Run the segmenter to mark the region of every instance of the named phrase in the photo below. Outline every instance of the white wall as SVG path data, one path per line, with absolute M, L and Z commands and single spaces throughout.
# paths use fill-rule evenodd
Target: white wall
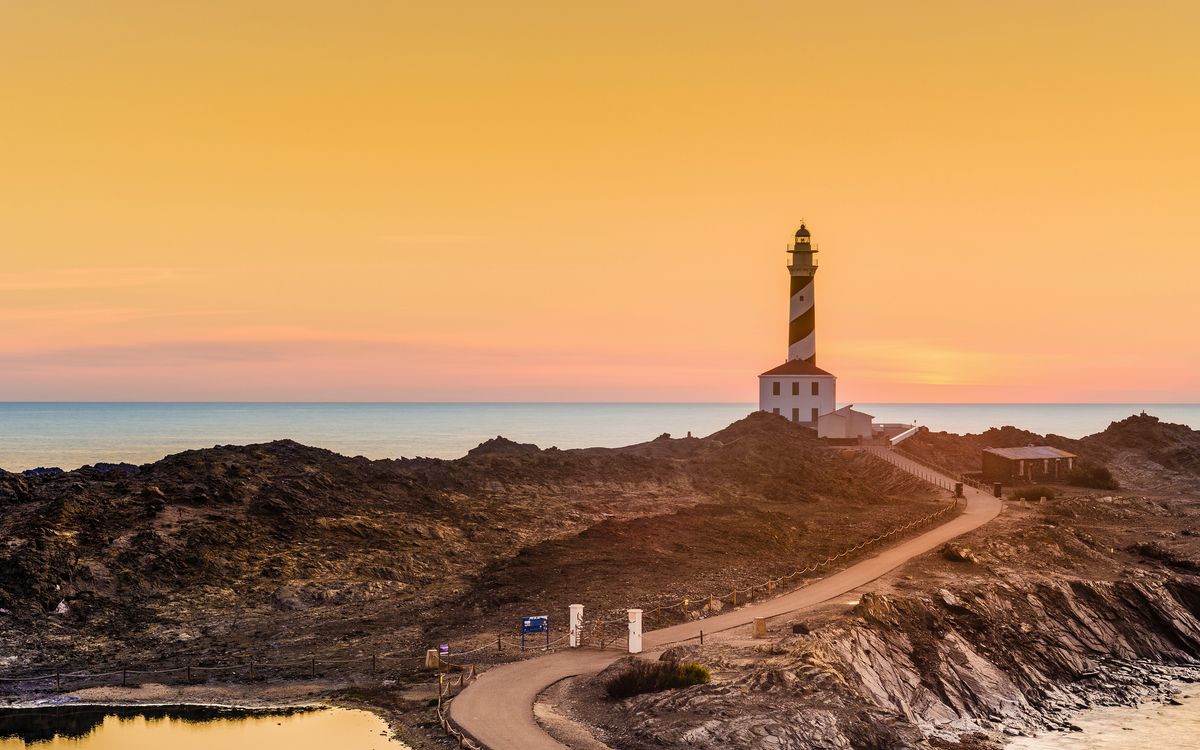
M 872 434 L 872 416 L 846 408 L 821 419 L 818 428 L 818 437 L 845 438 L 852 438 L 859 437 L 870 438 Z
M 848 425 L 848 435 L 852 437 L 860 436 L 866 438 L 870 438 L 872 434 L 872 417 L 864 413 L 851 411 L 850 418 Z
M 760 390 L 759 409 L 770 413 L 778 407 L 780 415 L 790 420 L 794 407 L 799 409 L 799 422 L 811 422 L 811 408 L 817 408 L 820 415 L 834 411 L 836 403 L 836 378 L 832 376 L 760 376 Z M 780 396 L 772 396 L 772 384 L 776 382 L 780 383 Z M 819 382 L 819 394 L 815 396 L 811 395 L 811 385 L 814 381 Z M 796 396 L 792 395 L 792 382 L 800 383 L 800 393 Z
M 847 425 L 849 421 L 844 414 L 831 414 L 825 415 L 819 420 L 818 427 L 818 436 L 841 439 L 847 437 Z

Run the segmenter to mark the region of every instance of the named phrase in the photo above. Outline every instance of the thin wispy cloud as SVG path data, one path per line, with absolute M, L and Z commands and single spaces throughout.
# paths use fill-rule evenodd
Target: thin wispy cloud
M 162 283 L 178 280 L 181 276 L 176 270 L 163 268 L 85 268 L 11 272 L 0 272 L 0 290 L 37 290 L 70 289 L 134 286 Z

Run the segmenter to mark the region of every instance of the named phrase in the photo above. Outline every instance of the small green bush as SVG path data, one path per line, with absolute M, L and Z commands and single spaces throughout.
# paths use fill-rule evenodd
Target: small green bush
M 1066 474 L 1067 483 L 1074 486 L 1107 490 L 1116 490 L 1120 489 L 1119 483 L 1112 475 L 1110 470 L 1103 466 L 1079 464 Z
M 710 672 L 701 665 L 668 660 L 652 662 L 644 661 L 635 661 L 632 668 L 615 675 L 606 682 L 605 687 L 607 694 L 614 699 L 621 699 L 640 694 L 709 683 L 710 679 Z
M 1036 502 L 1043 496 L 1049 501 L 1053 500 L 1055 496 L 1055 492 L 1052 488 L 1040 486 L 1031 486 L 1033 487 L 1020 488 L 1016 489 L 1010 496 L 1010 500 L 1017 500 L 1024 499 Z

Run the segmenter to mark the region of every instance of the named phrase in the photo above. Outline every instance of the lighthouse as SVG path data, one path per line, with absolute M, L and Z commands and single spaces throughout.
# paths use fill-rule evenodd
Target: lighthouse
M 815 300 L 815 277 L 817 270 L 815 255 L 818 250 L 817 245 L 811 242 L 811 234 L 803 222 L 794 237 L 794 242 L 788 251 L 792 255 L 788 268 L 790 275 L 789 336 L 788 360 L 802 360 L 812 365 L 816 365 Z
M 816 366 L 816 328 L 814 283 L 817 267 L 814 255 L 818 250 L 806 225 L 802 222 L 787 250 L 791 257 L 787 267 L 790 278 L 788 349 L 785 363 L 759 375 L 760 409 L 815 428 L 819 417 L 833 412 L 836 407 L 836 377 Z

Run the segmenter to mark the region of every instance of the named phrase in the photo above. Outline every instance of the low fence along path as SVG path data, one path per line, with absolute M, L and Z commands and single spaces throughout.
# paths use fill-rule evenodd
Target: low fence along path
M 564 746 L 542 731 L 534 719 L 532 707 L 537 695 L 555 682 L 572 676 L 597 673 L 627 653 L 580 648 L 501 666 L 483 673 L 449 704 L 450 722 L 486 750 L 567 750 Z M 995 518 L 1001 510 L 1001 499 L 969 486 L 964 488 L 966 511 L 946 523 L 846 569 L 791 593 L 723 614 L 643 633 L 644 649 L 653 650 L 699 637 L 701 631 L 714 633 L 752 624 L 755 617 L 769 618 L 814 606 L 864 585 L 920 555 Z M 952 487 L 955 480 L 890 451 L 879 449 L 871 452 L 916 475 Z

